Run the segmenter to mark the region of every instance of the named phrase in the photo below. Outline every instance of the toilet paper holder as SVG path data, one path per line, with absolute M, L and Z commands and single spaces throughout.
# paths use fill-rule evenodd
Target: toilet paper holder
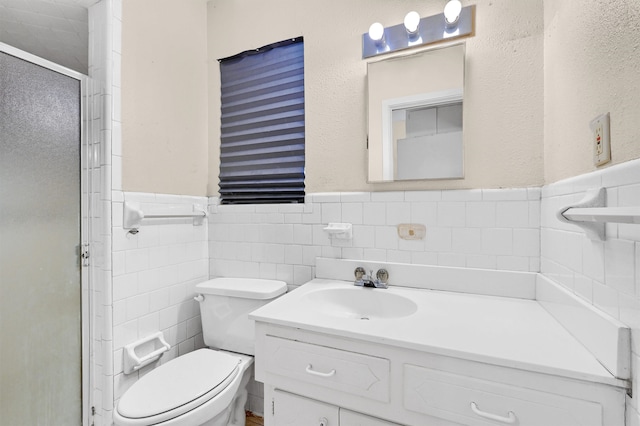
M 124 374 L 130 374 L 159 359 L 163 353 L 169 350 L 171 346 L 165 340 L 162 332 L 159 331 L 130 344 L 126 345 L 123 352 L 124 362 Z

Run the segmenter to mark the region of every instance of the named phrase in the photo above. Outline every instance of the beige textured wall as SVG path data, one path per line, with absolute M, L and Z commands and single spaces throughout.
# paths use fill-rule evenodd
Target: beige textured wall
M 207 10 L 206 0 L 124 0 L 123 4 L 122 53 L 122 190 L 205 196 L 208 175 L 207 116 Z
M 611 112 L 611 134 L 612 162 L 601 167 L 605 167 L 640 157 L 640 0 L 546 0 L 544 5 L 545 42 L 544 47 L 544 75 L 545 151 L 544 166 L 546 183 L 595 170 L 589 122 L 600 113 Z
M 441 13 L 444 2 L 439 0 L 336 0 L 314 1 L 286 0 L 247 0 L 241 1 L 211 0 L 208 7 L 210 148 L 209 153 L 209 195 L 217 194 L 219 154 L 219 68 L 214 60 L 301 34 L 305 39 L 306 151 L 306 192 L 450 188 L 484 188 L 541 185 L 543 178 L 543 0 L 489 0 L 463 1 L 463 5 L 476 4 L 476 36 L 468 40 L 465 97 L 465 180 L 367 184 L 366 61 L 361 59 L 361 36 L 375 20 L 387 26 L 401 23 L 407 11 L 414 10 L 425 16 Z

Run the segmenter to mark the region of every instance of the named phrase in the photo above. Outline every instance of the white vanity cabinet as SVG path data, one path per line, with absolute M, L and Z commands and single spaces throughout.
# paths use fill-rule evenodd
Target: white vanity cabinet
M 256 324 L 256 379 L 265 384 L 265 426 L 303 425 L 346 426 L 432 425 L 441 426 L 463 425 L 574 426 L 624 426 L 625 389 L 617 386 L 470 360 L 374 342 L 342 337 L 258 320 Z

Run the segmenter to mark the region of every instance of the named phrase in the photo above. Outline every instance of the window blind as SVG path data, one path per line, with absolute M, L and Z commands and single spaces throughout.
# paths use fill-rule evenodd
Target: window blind
M 221 204 L 303 203 L 304 199 L 305 135 L 304 92 L 304 63 L 303 38 L 299 37 L 220 60 L 221 84 L 221 132 L 219 188 Z

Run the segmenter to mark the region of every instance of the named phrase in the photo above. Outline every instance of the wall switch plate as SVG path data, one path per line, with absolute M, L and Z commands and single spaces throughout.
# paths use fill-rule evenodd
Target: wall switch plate
M 594 163 L 597 167 L 610 161 L 611 161 L 610 129 L 610 114 L 606 113 L 598 116 L 590 122 L 590 126 L 593 135 Z
M 412 223 L 406 223 L 397 225 L 398 234 L 401 239 L 408 240 L 420 240 L 424 239 L 426 233 L 426 229 L 425 225 Z

